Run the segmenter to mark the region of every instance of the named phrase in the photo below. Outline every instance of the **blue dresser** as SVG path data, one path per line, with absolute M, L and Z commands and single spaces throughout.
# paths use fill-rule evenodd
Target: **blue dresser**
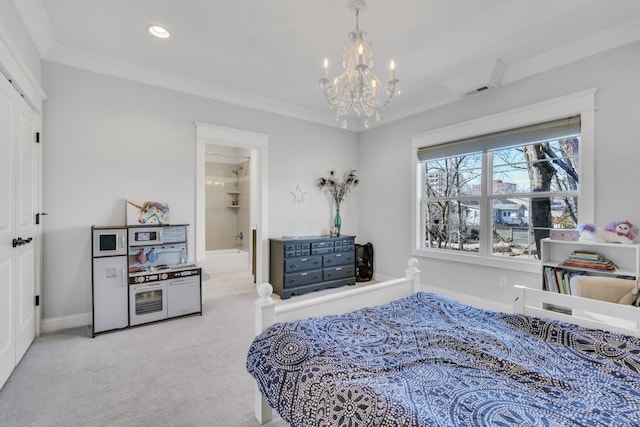
M 352 285 L 356 284 L 355 271 L 355 236 L 330 237 L 326 236 L 306 236 L 289 239 L 270 239 L 270 281 L 276 294 L 280 295 L 281 299 L 286 299 L 293 295 L 298 295 L 317 290 L 347 285 Z

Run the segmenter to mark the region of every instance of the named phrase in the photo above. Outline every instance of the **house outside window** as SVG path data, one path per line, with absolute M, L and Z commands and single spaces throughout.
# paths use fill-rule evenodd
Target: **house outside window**
M 455 148 L 460 154 L 444 157 L 438 156 L 438 148 L 421 151 L 422 190 L 422 221 L 424 225 L 424 248 L 458 251 L 528 260 L 539 259 L 539 239 L 548 237 L 550 228 L 575 228 L 578 219 L 580 123 L 578 117 L 545 124 L 545 138 L 540 139 L 539 130 L 531 134 L 531 128 L 512 130 L 510 139 L 501 138 L 500 145 L 506 145 L 512 140 L 531 139 L 513 146 L 487 149 L 473 153 L 474 141 L 469 141 Z M 484 233 L 482 227 L 487 227 L 488 232 Z
M 414 210 L 412 210 L 412 229 L 415 239 L 412 255 L 533 272 L 539 271 L 539 240 L 548 236 L 551 228 L 573 228 L 580 222 L 593 222 L 594 202 L 593 197 L 595 89 L 424 133 L 412 138 L 415 160 Z

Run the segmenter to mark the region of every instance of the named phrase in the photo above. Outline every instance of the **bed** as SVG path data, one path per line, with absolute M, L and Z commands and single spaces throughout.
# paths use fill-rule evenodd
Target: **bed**
M 411 259 L 406 277 L 343 292 L 289 304 L 277 304 L 270 299 L 268 283 L 259 287 L 260 298 L 256 303 L 256 337 L 247 353 L 247 370 L 256 380 L 256 417 L 262 424 L 270 420 L 272 407 L 293 426 L 559 425 L 640 425 L 640 339 L 630 335 L 563 322 L 568 319 L 589 326 L 601 324 L 591 314 L 603 311 L 606 316 L 623 314 L 625 323 L 607 328 L 632 333 L 638 330 L 638 312 L 637 308 L 559 295 L 518 287 L 514 305 L 516 314 L 483 310 L 435 293 L 421 292 L 417 261 Z

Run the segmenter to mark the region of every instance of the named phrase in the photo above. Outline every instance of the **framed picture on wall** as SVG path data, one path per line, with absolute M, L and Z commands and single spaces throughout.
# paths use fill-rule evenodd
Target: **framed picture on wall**
M 127 200 L 126 203 L 126 213 L 127 225 L 164 225 L 169 224 L 170 214 L 169 204 L 167 200 L 149 200 L 145 201 Z

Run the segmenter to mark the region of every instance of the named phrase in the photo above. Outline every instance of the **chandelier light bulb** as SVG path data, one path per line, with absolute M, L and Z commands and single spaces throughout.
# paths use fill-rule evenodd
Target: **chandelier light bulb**
M 365 118 L 364 123 L 365 127 L 369 126 L 369 117 L 375 116 L 376 122 L 380 120 L 380 108 L 386 106 L 394 96 L 400 94 L 397 87 L 398 81 L 395 75 L 395 60 L 390 60 L 390 80 L 383 86 L 377 76 L 372 72 L 373 60 L 373 54 L 371 48 L 371 41 L 366 39 L 366 33 L 359 28 L 359 13 L 365 6 L 364 0 L 352 0 L 349 4 L 349 9 L 356 14 L 356 28 L 350 32 L 344 43 L 342 66 L 345 70 L 331 82 L 328 77 L 328 58 L 323 59 L 324 76 L 320 81 L 320 86 L 331 110 L 336 113 L 336 119 L 346 128 L 346 117 L 353 112 L 356 116 Z

